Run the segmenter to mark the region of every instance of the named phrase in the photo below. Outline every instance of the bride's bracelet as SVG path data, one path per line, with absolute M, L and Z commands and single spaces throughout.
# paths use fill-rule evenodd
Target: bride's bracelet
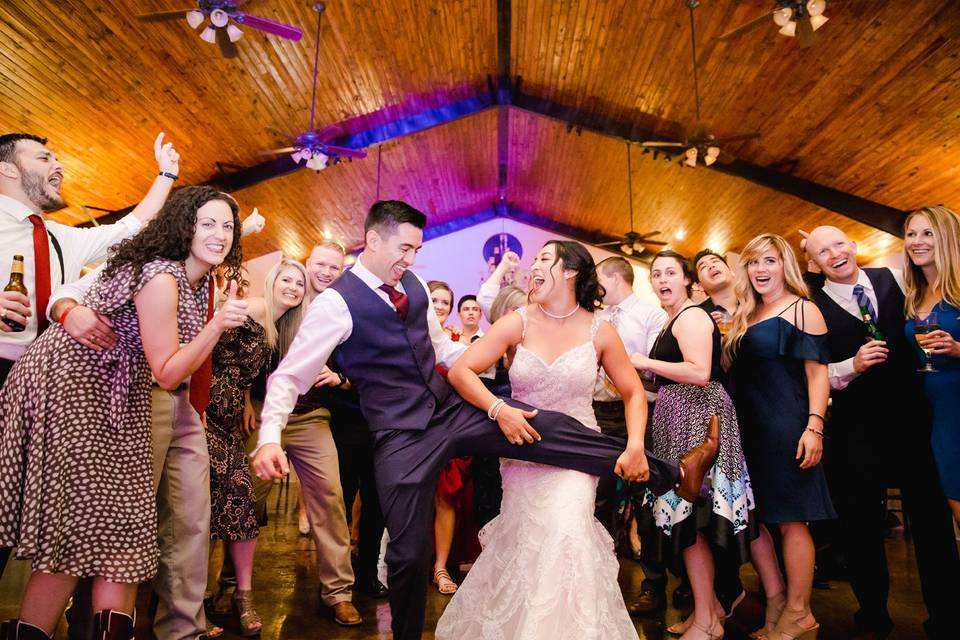
M 489 419 L 495 421 L 500 409 L 506 402 L 503 398 L 498 398 L 495 402 L 491 404 L 487 411 L 487 415 Z

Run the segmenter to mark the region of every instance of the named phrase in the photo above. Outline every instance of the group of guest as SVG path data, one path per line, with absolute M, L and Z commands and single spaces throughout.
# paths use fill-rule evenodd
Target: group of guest
M 320 240 L 304 265 L 285 257 L 268 272 L 261 297 L 251 297 L 243 268 L 241 235 L 263 226 L 255 215 L 241 223 L 236 200 L 207 186 L 170 191 L 179 170 L 179 153 L 159 135 L 154 147 L 159 173 L 142 202 L 119 223 L 81 230 L 44 220 L 41 214 L 60 209 L 64 169 L 40 136 L 0 135 L 0 256 L 24 255 L 28 294 L 2 292 L 0 303 L 0 572 L 12 550 L 32 564 L 18 619 L 5 624 L 3 638 L 51 638 L 67 602 L 74 596 L 71 637 L 132 638 L 137 586 L 152 579 L 157 602 L 153 631 L 161 639 L 215 638 L 223 629 L 208 623 L 204 607 L 211 539 L 225 542 L 227 561 L 211 601 L 229 601 L 243 635 L 258 635 L 263 625 L 252 596 L 256 544 L 271 484 L 251 473 L 249 457 L 265 449 L 285 473 L 291 463 L 299 479 L 310 533 L 316 545 L 319 598 L 340 625 L 360 625 L 363 620 L 352 602 L 354 587 L 375 598 L 388 594 L 376 573 L 385 521 L 375 480 L 373 442 L 352 383 L 334 357 L 295 404 L 281 432 L 268 420 L 259 434 L 265 381 L 289 350 L 311 301 L 344 273 L 344 248 Z M 762 234 L 743 247 L 736 270 L 719 254 L 705 249 L 691 262 L 675 251 L 661 251 L 650 264 L 650 284 L 660 306 L 643 303 L 634 292 L 634 268 L 624 258 L 607 258 L 595 267 L 604 308 L 589 330 L 594 338 L 601 319 L 614 328 L 647 390 L 631 389 L 626 401 L 603 367 L 593 381 L 593 413 L 603 434 L 627 439 L 646 395 L 651 417 L 643 446 L 656 457 L 679 464 L 686 472 L 676 487 L 660 495 L 632 489 L 612 474 L 599 479 L 595 515 L 614 538 L 630 537 L 622 503 L 640 531 L 644 585 L 633 611 L 644 614 L 663 608 L 667 569 L 685 576 L 692 592 L 693 612 L 668 630 L 689 640 L 722 637 L 724 621 L 743 598 L 739 566 L 753 562 L 767 602 L 757 638 L 815 638 L 819 625 L 810 608 L 816 550 L 808 523 L 840 518 L 840 543 L 860 610 L 855 615 L 858 638 L 885 637 L 894 626 L 887 607 L 889 584 L 883 540 L 885 488 L 900 485 L 913 536 L 931 638 L 953 637 L 950 606 L 960 600 L 960 565 L 951 520 L 960 521 L 960 421 L 960 216 L 943 206 L 920 209 L 905 219 L 904 270 L 858 268 L 855 245 L 836 227 L 819 227 L 805 237 L 804 250 L 820 275 L 805 278 L 790 245 L 778 235 Z M 442 471 L 434 503 L 434 584 L 443 595 L 458 591 L 448 566 L 458 520 L 482 526 L 499 512 L 500 478 L 497 457 L 456 458 Z M 446 328 L 458 342 L 484 341 L 479 320 L 526 319 L 527 291 L 508 283 L 520 257 L 508 252 L 476 295 L 463 295 L 456 305 L 463 329 Z M 508 373 L 517 351 L 511 345 L 478 377 L 488 392 L 510 396 Z M 453 310 L 454 292 L 445 282 L 432 281 L 430 305 L 443 327 Z M 350 518 L 358 495 L 361 503 L 359 553 L 351 557 Z M 594 267 L 587 253 L 564 247 L 566 258 Z M 104 259 L 104 265 L 80 279 L 81 266 Z M 697 282 L 708 297 L 698 305 L 690 297 Z

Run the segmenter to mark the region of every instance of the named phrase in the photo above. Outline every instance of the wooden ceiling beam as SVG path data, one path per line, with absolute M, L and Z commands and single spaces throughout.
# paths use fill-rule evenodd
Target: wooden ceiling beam
M 902 224 L 907 212 L 865 198 L 794 176 L 782 173 L 741 160 L 736 160 L 728 164 L 715 163 L 709 169 L 744 179 L 754 183 L 801 199 L 899 237 L 903 237 Z M 514 107 L 564 123 L 571 129 L 579 131 L 586 129 L 601 135 L 618 138 L 631 142 L 639 142 L 650 139 L 649 135 L 634 124 L 558 104 L 548 99 L 525 95 L 515 89 L 512 93 L 512 103 Z

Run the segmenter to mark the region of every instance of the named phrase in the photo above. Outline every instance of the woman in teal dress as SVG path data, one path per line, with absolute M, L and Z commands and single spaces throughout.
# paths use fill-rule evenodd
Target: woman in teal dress
M 786 585 L 781 575 L 769 532 L 764 529 L 751 546 L 751 554 L 767 598 L 765 626 L 754 634 L 756 638 L 814 640 L 819 626 L 810 610 L 815 551 L 807 522 L 836 518 L 821 465 L 824 418 L 830 390 L 827 373 L 826 325 L 820 312 L 810 300 L 792 249 L 782 237 L 764 233 L 750 241 L 741 254 L 736 289 L 739 303 L 730 332 L 724 338 L 724 365 L 731 369 L 734 398 L 748 467 L 752 480 L 758 518 L 767 527 L 776 525 L 782 535 Z
M 960 525 L 960 215 L 943 206 L 933 206 L 920 209 L 910 214 L 905 221 L 905 266 L 904 277 L 907 321 L 905 331 L 912 339 L 918 318 L 928 318 L 931 312 L 936 312 L 939 328 L 916 339 L 931 352 L 931 361 L 937 372 L 925 373 L 925 389 L 933 408 L 932 447 L 941 481 L 955 519 Z

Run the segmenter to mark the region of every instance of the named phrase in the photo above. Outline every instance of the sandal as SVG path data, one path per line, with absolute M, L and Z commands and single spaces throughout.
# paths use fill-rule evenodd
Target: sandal
M 232 600 L 234 608 L 240 624 L 241 635 L 245 637 L 259 635 L 263 625 L 260 617 L 254 608 L 253 604 L 252 591 L 237 589 L 234 593 Z
M 749 634 L 749 637 L 753 640 L 768 640 L 773 633 L 776 625 L 783 612 L 786 605 L 786 593 L 785 590 L 777 594 L 766 598 L 765 611 L 765 623 L 763 627 Z
M 457 591 L 458 585 L 454 582 L 446 569 L 440 569 L 435 571 L 433 582 L 438 588 L 439 593 L 443 595 L 452 595 Z

